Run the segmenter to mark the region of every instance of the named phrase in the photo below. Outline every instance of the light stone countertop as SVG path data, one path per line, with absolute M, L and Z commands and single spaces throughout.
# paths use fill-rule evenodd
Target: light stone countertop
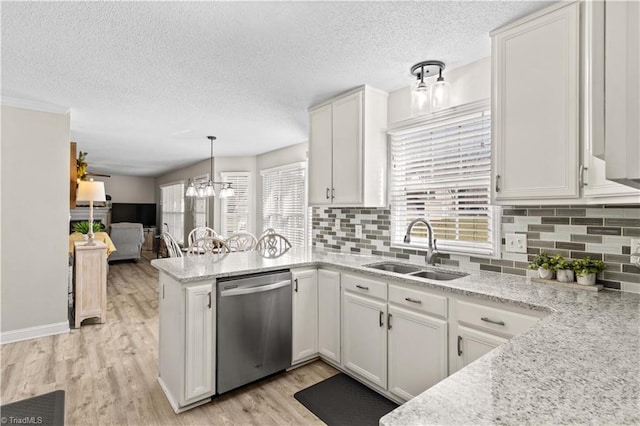
M 480 271 L 468 271 L 468 276 L 450 281 L 433 281 L 366 268 L 361 265 L 396 259 L 312 249 L 294 249 L 276 259 L 265 259 L 255 252 L 233 253 L 219 259 L 179 258 L 153 260 L 151 265 L 184 283 L 272 270 L 310 266 L 328 266 L 381 278 L 410 283 L 454 294 L 473 296 L 488 300 L 551 313 L 527 331 L 450 376 L 382 418 L 381 425 L 464 424 L 640 424 L 640 295 L 611 291 L 593 292 L 533 283 L 524 277 Z

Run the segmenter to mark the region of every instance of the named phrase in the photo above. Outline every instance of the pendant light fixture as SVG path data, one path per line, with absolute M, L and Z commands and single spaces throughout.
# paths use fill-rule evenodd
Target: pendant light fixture
M 448 107 L 448 83 L 445 83 L 442 75 L 445 65 L 442 61 L 428 60 L 417 63 L 411 67 L 411 73 L 418 78 L 412 89 L 412 103 L 411 108 L 412 116 L 416 116 L 430 113 Z M 437 73 L 439 76 L 438 80 L 434 86 L 438 86 L 437 92 L 434 92 L 433 88 L 430 89 L 424 81 L 427 77 L 435 76 Z M 438 101 L 434 103 L 434 95 L 437 96 Z M 446 100 L 447 105 L 444 105 L 444 100 Z
M 215 196 L 216 192 L 213 185 L 221 185 L 222 187 L 220 191 L 220 198 L 226 198 L 235 194 L 230 182 L 217 182 L 213 181 L 213 162 L 214 158 L 213 153 L 213 141 L 217 139 L 215 136 L 206 136 L 210 141 L 210 170 L 209 179 L 206 183 L 199 183 L 197 184 L 193 181 L 190 182 L 186 191 L 185 196 L 190 197 L 206 198 Z

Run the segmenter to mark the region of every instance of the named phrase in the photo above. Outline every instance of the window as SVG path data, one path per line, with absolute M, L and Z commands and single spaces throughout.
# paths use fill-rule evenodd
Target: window
M 306 173 L 306 163 L 295 163 L 288 165 L 262 171 L 263 187 L 262 211 L 263 217 L 263 228 L 273 228 L 279 233 L 285 236 L 291 242 L 292 246 L 304 246 L 307 241 L 306 237 L 308 233 L 307 224 Z
M 220 179 L 224 182 L 230 182 L 234 191 L 234 196 L 221 199 L 221 233 L 226 236 L 238 232 L 248 232 L 250 220 L 250 197 L 252 196 L 251 183 L 251 172 L 223 172 Z
M 439 249 L 448 251 L 486 254 L 490 255 L 495 252 L 499 243 L 499 224 L 495 224 L 499 216 L 490 204 L 491 160 L 491 121 L 488 103 L 483 102 L 456 109 L 451 113 L 439 114 L 412 127 L 390 132 L 392 170 L 390 180 L 391 222 L 392 244 L 401 245 L 408 225 L 414 218 L 427 218 L 432 225 Z M 418 224 L 413 228 L 411 246 L 423 247 L 427 246 L 428 234 L 426 227 Z
M 164 225 L 164 230 L 169 232 L 179 244 L 184 244 L 184 183 L 180 182 L 161 186 L 161 207 L 162 221 Z
M 203 227 L 207 226 L 208 204 L 208 198 L 192 197 L 193 215 L 193 219 L 194 227 Z M 206 175 L 198 176 L 193 179 L 195 185 L 201 184 L 205 184 L 209 179 L 208 174 Z

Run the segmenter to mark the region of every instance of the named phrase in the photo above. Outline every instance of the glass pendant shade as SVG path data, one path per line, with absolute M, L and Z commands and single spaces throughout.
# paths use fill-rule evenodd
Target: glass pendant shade
M 230 197 L 235 195 L 235 192 L 233 188 L 229 185 L 228 184 L 226 189 L 227 193 L 227 197 Z
M 205 195 L 204 187 L 200 186 L 197 189 L 197 197 L 204 197 Z
M 194 182 L 190 183 L 188 187 L 185 195 L 188 197 L 193 197 L 197 195 L 197 191 L 193 183 Z
M 445 81 L 440 77 L 436 83 L 431 86 L 431 95 L 430 100 L 431 108 L 431 112 L 439 111 L 448 107 L 449 105 L 449 83 Z
M 428 86 L 422 81 L 417 81 L 413 84 L 412 91 L 412 95 L 411 112 L 412 116 L 417 116 L 430 113 L 429 93 Z
M 204 189 L 204 197 L 210 197 L 215 196 L 215 190 L 211 181 L 209 181 L 209 182 Z

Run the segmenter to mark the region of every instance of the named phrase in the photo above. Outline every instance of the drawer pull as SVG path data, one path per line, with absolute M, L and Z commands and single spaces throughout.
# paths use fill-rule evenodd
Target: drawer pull
M 370 287 L 362 286 L 358 284 L 357 286 L 356 284 L 356 287 L 362 290 L 364 290 L 368 291 L 370 289 L 368 288 Z
M 417 304 L 422 304 L 422 301 L 420 300 L 413 299 L 409 297 L 408 297 L 404 299 L 406 300 L 405 301 Z
M 502 326 L 505 326 L 505 322 L 501 321 L 499 321 L 491 320 L 490 318 L 486 317 L 481 317 L 481 320 L 485 322 Z

